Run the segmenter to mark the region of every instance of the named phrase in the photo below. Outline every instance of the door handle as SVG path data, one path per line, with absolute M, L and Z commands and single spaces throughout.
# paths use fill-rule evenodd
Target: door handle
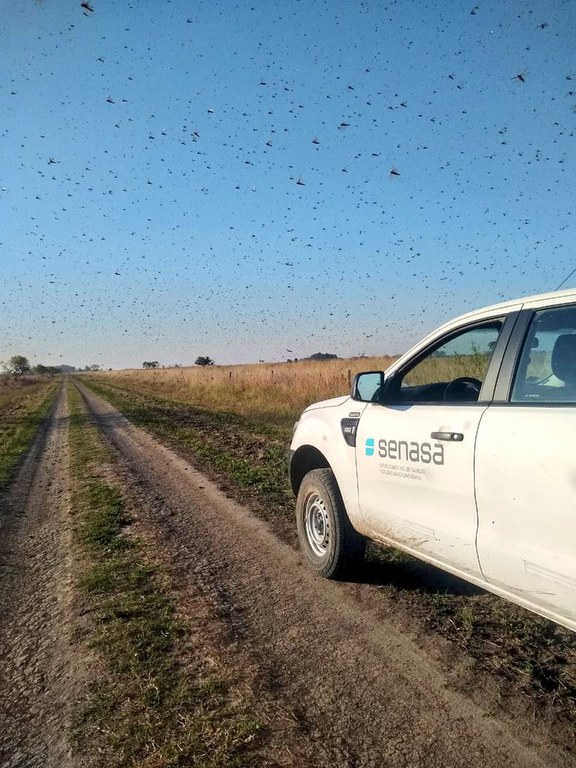
M 438 440 L 454 442 L 459 442 L 463 441 L 464 437 L 463 433 L 443 431 L 433 432 L 431 434 L 431 438 Z

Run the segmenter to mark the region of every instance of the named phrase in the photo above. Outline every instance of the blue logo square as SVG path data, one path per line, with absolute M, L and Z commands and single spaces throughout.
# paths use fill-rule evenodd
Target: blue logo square
M 375 451 L 375 442 L 374 438 L 368 438 L 365 442 L 365 454 L 368 456 L 373 456 Z

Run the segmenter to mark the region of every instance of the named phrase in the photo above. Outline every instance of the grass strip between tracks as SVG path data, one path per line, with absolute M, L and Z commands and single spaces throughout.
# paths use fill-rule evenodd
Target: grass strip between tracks
M 5 490 L 13 478 L 20 464 L 30 447 L 43 421 L 46 417 L 53 402 L 55 393 L 58 386 L 56 382 L 49 382 L 24 389 L 0 410 L 0 494 Z
M 576 635 L 503 600 L 450 577 L 398 550 L 374 546 L 369 547 L 367 569 L 358 579 L 377 585 L 391 604 L 390 611 L 409 618 L 425 635 L 432 631 L 448 639 L 476 659 L 481 669 L 503 680 L 503 690 L 520 691 L 531 698 L 536 709 L 576 724 Z M 287 472 L 287 449 L 291 433 L 272 421 L 258 423 L 235 414 L 214 412 L 121 387 L 83 379 L 83 383 L 105 398 L 134 423 L 148 430 L 163 442 L 199 465 L 201 469 L 223 481 L 225 487 L 244 503 L 249 503 L 255 514 L 269 521 L 277 534 L 285 540 L 295 543 L 293 516 L 294 501 L 288 487 Z
M 131 521 L 121 491 L 110 478 L 111 455 L 95 427 L 87 419 L 77 390 L 69 388 L 69 400 L 71 409 L 70 430 L 76 540 L 86 560 L 80 582 L 84 613 L 89 616 L 86 641 L 96 654 L 99 677 L 90 686 L 87 702 L 75 725 L 75 739 L 79 750 L 87 755 L 89 764 L 111 768 L 162 768 L 197 765 L 206 768 L 248 767 L 254 764 L 250 753 L 258 726 L 239 703 L 225 681 L 217 677 L 204 660 L 195 658 L 196 673 L 191 675 L 179 657 L 179 648 L 186 638 L 186 628 L 176 615 L 174 607 L 163 585 L 163 574 L 147 560 L 145 544 L 130 529 Z

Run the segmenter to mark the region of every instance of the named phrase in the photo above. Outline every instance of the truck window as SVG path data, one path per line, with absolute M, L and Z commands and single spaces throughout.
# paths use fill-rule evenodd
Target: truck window
M 576 403 L 576 305 L 536 311 L 526 336 L 516 372 L 511 398 L 511 402 L 559 403 L 557 402 Z
M 399 393 L 403 402 L 446 402 L 473 401 L 477 400 L 483 382 L 502 327 L 502 322 L 500 320 L 467 328 L 435 346 L 433 350 L 402 374 Z

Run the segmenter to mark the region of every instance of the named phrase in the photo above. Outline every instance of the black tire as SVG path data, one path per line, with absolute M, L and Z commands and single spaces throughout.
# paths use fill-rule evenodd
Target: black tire
M 367 540 L 352 528 L 334 475 L 331 469 L 322 468 L 310 471 L 303 480 L 297 497 L 296 512 L 297 527 L 301 550 L 309 566 L 318 574 L 329 579 L 338 579 L 351 572 L 363 559 Z

